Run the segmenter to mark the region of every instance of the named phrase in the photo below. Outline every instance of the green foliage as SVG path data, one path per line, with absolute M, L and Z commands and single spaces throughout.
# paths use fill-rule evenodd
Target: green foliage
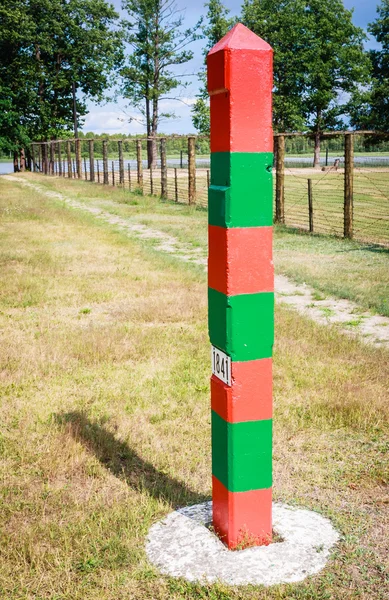
M 173 117 L 173 113 L 160 113 L 159 104 L 161 100 L 166 99 L 168 94 L 180 86 L 187 86 L 182 81 L 182 76 L 173 72 L 172 67 L 187 63 L 193 56 L 193 52 L 187 47 L 200 36 L 196 33 L 200 23 L 184 31 L 182 27 L 184 18 L 182 13 L 171 0 L 123 0 L 123 7 L 128 13 L 130 19 L 123 21 L 123 29 L 126 41 L 133 49 L 121 71 L 123 78 L 122 92 L 124 96 L 141 115 L 141 120 L 145 123 L 148 135 L 156 135 L 161 120 Z
M 363 31 L 352 23 L 352 12 L 345 9 L 341 0 L 245 0 L 242 11 L 243 22 L 256 33 L 270 43 L 274 50 L 274 126 L 277 131 L 292 131 L 310 128 L 319 132 L 325 129 L 338 129 L 342 124 L 341 116 L 344 114 L 346 105 L 341 102 L 341 92 L 351 93 L 359 83 L 365 82 L 368 75 L 368 61 L 363 49 L 362 43 L 365 38 Z
M 59 136 L 64 130 L 73 128 L 72 82 L 77 88 L 77 113 L 82 116 L 86 113 L 86 100 L 92 98 L 97 101 L 102 100 L 114 68 L 120 63 L 122 49 L 121 34 L 111 28 L 118 16 L 113 7 L 104 0 L 3 0 L 0 9 L 0 145 L 9 149 L 22 146 L 30 139 L 46 139 Z
M 202 28 L 204 37 L 207 41 L 203 50 L 204 62 L 206 62 L 206 57 L 208 52 L 229 30 L 235 24 L 235 19 L 228 17 L 229 12 L 220 0 L 210 0 L 204 5 L 208 7 L 206 18 L 206 24 Z M 210 128 L 210 120 L 209 103 L 206 82 L 206 72 L 205 68 L 199 74 L 201 85 L 197 100 L 192 109 L 192 122 L 195 128 L 202 134 L 209 134 Z
M 389 131 L 389 0 L 382 0 L 377 9 L 378 15 L 377 19 L 369 25 L 368 29 L 374 36 L 381 45 L 381 50 L 371 50 L 369 53 L 372 65 L 372 82 L 368 89 L 364 88 L 356 91 L 352 98 L 350 105 L 352 117 L 352 124 L 360 128 L 364 128 Z

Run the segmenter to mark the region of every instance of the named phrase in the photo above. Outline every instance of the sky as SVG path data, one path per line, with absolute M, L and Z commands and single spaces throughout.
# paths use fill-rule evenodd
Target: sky
M 89 112 L 85 117 L 85 122 L 82 128 L 83 132 L 106 133 L 110 134 L 121 133 L 130 134 L 144 133 L 145 129 L 143 125 L 136 120 L 130 121 L 131 116 L 139 120 L 139 115 L 128 105 L 126 100 L 119 97 L 116 102 L 111 102 L 99 105 L 89 101 L 88 106 Z M 177 92 L 181 99 L 180 101 L 168 100 L 161 101 L 160 108 L 161 112 L 174 112 L 176 117 L 160 123 L 160 131 L 167 134 L 177 133 L 186 134 L 194 132 L 190 112 L 198 91 L 199 83 L 197 77 L 189 77 L 184 80 L 191 82 L 188 87 Z M 347 9 L 354 9 L 353 21 L 356 25 L 366 29 L 368 23 L 376 19 L 376 8 L 379 3 L 375 0 L 344 0 L 344 4 Z M 200 17 L 206 13 L 203 0 L 176 0 L 177 8 L 183 11 L 184 17 L 184 27 L 190 27 L 195 25 Z M 179 73 L 195 73 L 199 71 L 203 63 L 202 49 L 204 41 L 198 40 L 191 45 L 194 55 L 192 60 L 179 68 Z M 239 15 L 242 0 L 225 0 L 224 4 L 231 12 L 231 16 Z M 370 38 L 366 45 L 369 49 L 377 46 L 376 40 Z M 111 0 L 121 14 L 121 0 Z

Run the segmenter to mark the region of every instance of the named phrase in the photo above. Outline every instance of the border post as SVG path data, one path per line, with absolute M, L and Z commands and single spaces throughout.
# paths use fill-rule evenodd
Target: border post
M 188 139 L 188 197 L 189 205 L 194 205 L 196 201 L 196 190 L 195 151 L 195 136 L 189 136 Z
M 237 24 L 208 54 L 207 63 L 211 118 L 211 179 L 209 191 L 209 214 L 208 307 L 212 362 L 211 393 L 212 422 L 213 526 L 229 549 L 241 545 L 270 543 L 272 536 L 272 354 L 274 322 L 274 278 L 272 256 L 272 175 L 273 147 L 271 94 L 272 90 L 272 47 L 241 24 Z
M 344 182 L 344 237 L 347 238 L 352 239 L 353 235 L 353 200 L 354 158 L 354 137 L 352 133 L 345 133 L 345 159 Z
M 275 221 L 278 223 L 285 223 L 285 218 L 284 199 L 285 195 L 284 190 L 284 173 L 285 151 L 285 137 L 282 135 L 277 135 L 275 138 L 276 149 L 275 147 L 276 163 L 276 181 L 275 204 Z

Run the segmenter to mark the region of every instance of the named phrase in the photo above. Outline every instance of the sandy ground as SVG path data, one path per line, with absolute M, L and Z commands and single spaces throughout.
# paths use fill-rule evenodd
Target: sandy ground
M 345 299 L 329 298 L 319 301 L 313 299 L 314 290 L 305 285 L 297 285 L 284 276 L 276 275 L 275 280 L 276 299 L 317 322 L 326 325 L 335 325 L 348 335 L 356 335 L 368 343 L 389 348 L 389 318 L 364 311 L 356 304 Z M 204 249 L 195 247 L 189 244 L 184 244 L 172 236 L 162 231 L 137 223 L 132 223 L 130 219 L 117 216 L 110 213 L 92 202 L 86 204 L 78 202 L 58 192 L 50 191 L 39 185 L 18 177 L 10 175 L 3 175 L 5 179 L 31 188 L 48 197 L 63 201 L 69 207 L 93 214 L 97 218 L 105 222 L 116 226 L 125 233 L 132 237 L 153 241 L 156 250 L 174 255 L 178 259 L 186 262 L 201 265 L 206 269 L 207 259 Z

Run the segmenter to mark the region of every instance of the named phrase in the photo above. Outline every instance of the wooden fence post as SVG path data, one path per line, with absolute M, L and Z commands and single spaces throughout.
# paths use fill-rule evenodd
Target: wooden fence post
M 71 149 L 71 142 L 69 141 L 66 142 L 67 163 L 68 178 L 72 178 L 72 168 Z
M 45 175 L 48 175 L 49 173 L 49 158 L 48 153 L 49 155 L 48 148 L 48 144 L 49 143 L 45 142 L 42 148 L 44 148 L 44 171 Z
M 142 151 L 142 142 L 141 140 L 137 140 L 137 181 L 138 185 L 142 192 L 143 194 L 143 172 Z
M 178 202 L 178 183 L 177 172 L 177 168 L 174 168 L 174 173 L 175 191 L 175 202 Z
M 54 150 L 55 150 L 54 146 L 54 142 L 50 142 L 49 145 L 50 158 L 49 167 L 49 173 L 50 175 L 54 175 L 54 162 L 55 154 Z
M 76 158 L 77 176 L 80 180 L 82 176 L 82 171 L 81 150 L 81 142 L 79 138 L 78 137 L 75 141 L 76 151 Z
M 35 172 L 36 170 L 36 155 L 35 144 L 33 144 L 31 145 L 32 159 L 32 172 Z
M 212 420 L 213 527 L 230 549 L 245 544 L 270 544 L 272 537 L 272 351 L 274 332 L 274 278 L 272 257 L 273 203 L 272 174 L 273 148 L 271 97 L 273 84 L 272 71 L 272 47 L 239 23 L 210 51 L 207 57 L 211 131 L 211 184 L 209 190 L 209 209 L 208 307 L 209 331 L 212 348 L 212 366 L 211 391 Z
M 92 139 L 90 140 L 89 141 L 89 165 L 90 177 L 90 181 L 93 182 L 95 181 L 95 175 L 94 154 L 94 140 Z
M 128 166 L 128 179 L 129 191 L 131 191 L 131 166 L 129 161 Z
M 161 172 L 161 199 L 167 199 L 168 195 L 168 191 L 167 184 L 168 181 L 167 176 L 167 169 L 166 146 L 166 139 L 162 138 L 160 142 Z
M 108 177 L 108 157 L 107 140 L 104 140 L 103 143 L 103 183 L 107 186 L 109 182 Z
M 100 183 L 100 173 L 99 164 L 99 160 L 97 160 L 97 173 L 98 183 Z
M 284 194 L 284 172 L 285 150 L 285 138 L 283 135 L 275 136 L 276 148 L 275 147 L 276 162 L 276 178 L 275 207 L 275 222 L 285 224 Z
M 87 168 L 86 157 L 84 157 L 84 170 L 85 180 L 87 180 Z
M 59 176 L 62 176 L 62 157 L 61 146 L 61 142 L 58 142 L 58 168 Z
M 112 175 L 112 185 L 115 186 L 115 176 L 114 161 L 112 161 L 112 167 L 111 165 Z
M 196 173 L 195 150 L 195 136 L 189 136 L 188 139 L 188 197 L 189 205 L 195 204 L 196 200 Z
M 181 150 L 180 153 L 180 167 L 182 170 L 183 166 L 183 150 Z
M 352 133 L 345 133 L 345 159 L 344 182 L 344 237 L 347 238 L 352 239 L 353 235 L 353 188 L 354 166 L 354 138 Z
M 313 205 L 312 184 L 312 179 L 308 178 L 308 201 L 309 221 L 309 230 L 312 234 L 314 230 L 313 227 Z
M 120 140 L 118 143 L 119 164 L 119 183 L 124 186 L 124 169 L 123 148 L 123 142 Z

